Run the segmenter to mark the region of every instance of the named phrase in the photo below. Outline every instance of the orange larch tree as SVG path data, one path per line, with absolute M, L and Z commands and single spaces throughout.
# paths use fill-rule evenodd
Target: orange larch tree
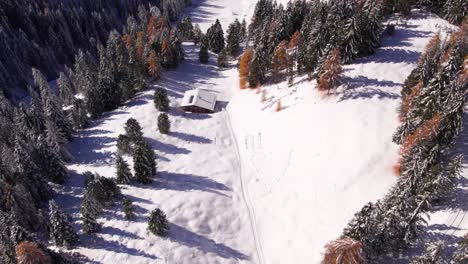
M 297 48 L 298 45 L 300 40 L 300 35 L 299 31 L 296 31 L 291 38 L 288 45 L 289 49 L 292 49 Z
M 286 41 L 282 41 L 276 48 L 273 55 L 272 64 L 272 72 L 273 78 L 275 81 L 279 81 L 281 71 L 282 71 L 288 67 L 288 58 L 287 47 L 287 43 Z
M 250 70 L 250 65 L 252 61 L 253 57 L 253 49 L 251 48 L 247 48 L 241 56 L 239 68 L 240 82 L 240 88 L 244 90 L 247 86 L 248 78 Z
M 344 237 L 331 242 L 326 245 L 325 248 L 324 258 L 322 262 L 324 264 L 360 264 L 365 263 L 362 254 L 362 243 L 354 240 L 348 237 Z
M 416 96 L 419 95 L 424 85 L 423 81 L 421 79 L 411 90 L 410 94 L 402 97 L 402 102 L 399 114 L 400 121 L 403 122 L 405 119 L 406 115 L 410 109 Z
M 140 31 L 141 32 L 137 32 L 136 43 L 135 42 L 136 50 L 136 55 L 139 60 L 144 62 L 144 58 L 143 58 L 145 47 L 145 33 Z
M 161 67 L 159 59 L 155 52 L 156 51 L 151 51 L 149 56 L 148 59 L 148 74 L 154 79 L 152 80 L 157 80 L 160 78 L 161 72 Z
M 328 94 L 331 90 L 336 88 L 341 82 L 342 77 L 341 56 L 340 51 L 337 47 L 336 49 L 332 50 L 328 56 L 324 63 L 324 71 L 320 76 L 318 82 L 318 89 L 321 91 L 327 91 Z
M 51 264 L 52 262 L 49 256 L 45 254 L 42 250 L 38 248 L 36 244 L 28 241 L 21 241 L 15 248 L 16 258 L 16 262 L 19 264 Z

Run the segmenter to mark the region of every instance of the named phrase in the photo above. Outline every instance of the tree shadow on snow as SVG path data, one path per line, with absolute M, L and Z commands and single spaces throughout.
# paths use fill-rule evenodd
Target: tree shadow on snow
M 146 253 L 143 251 L 133 248 L 128 247 L 122 243 L 115 241 L 107 240 L 101 237 L 97 234 L 98 235 L 90 235 L 82 236 L 81 240 L 81 245 L 86 246 L 86 248 L 100 249 L 103 250 L 110 251 L 123 254 L 126 254 L 139 257 L 144 257 L 149 259 L 154 260 L 158 259 L 158 257 L 151 254 Z
M 339 102 L 347 100 L 364 99 L 370 99 L 376 97 L 379 99 L 396 99 L 400 98 L 400 95 L 396 93 L 388 92 L 382 90 L 379 88 L 388 87 L 398 87 L 402 85 L 391 81 L 372 79 L 361 75 L 356 77 L 348 77 L 344 79 L 344 83 L 346 83 L 348 87 L 342 92 Z
M 147 142 L 157 151 L 167 154 L 189 154 L 192 152 L 191 151 L 185 148 L 178 147 L 174 145 L 166 143 L 164 143 L 155 139 L 146 137 Z
M 190 142 L 203 144 L 207 144 L 212 143 L 212 140 L 204 137 L 190 134 L 181 132 L 172 132 L 168 135 L 177 138 L 184 141 Z
M 157 188 L 164 189 L 180 191 L 199 191 L 208 192 L 224 196 L 228 196 L 220 191 L 231 191 L 231 189 L 225 185 L 221 183 L 215 181 L 207 177 L 201 176 L 197 176 L 188 174 L 184 174 L 168 172 L 159 172 Z
M 211 8 L 220 9 L 225 7 L 219 6 L 221 5 L 210 4 L 205 0 L 197 0 L 192 2 L 194 2 L 194 3 L 190 12 L 190 15 L 193 23 L 199 24 L 200 23 L 205 23 L 210 22 L 214 23 L 213 16 L 214 18 L 215 13 L 205 10 L 205 8 Z
M 183 227 L 172 223 L 170 225 L 170 239 L 188 247 L 195 248 L 205 253 L 210 253 L 215 254 L 223 258 L 227 259 L 248 260 L 249 258 L 248 256 L 240 252 L 221 243 L 217 243 L 216 241 L 212 240 L 190 231 Z

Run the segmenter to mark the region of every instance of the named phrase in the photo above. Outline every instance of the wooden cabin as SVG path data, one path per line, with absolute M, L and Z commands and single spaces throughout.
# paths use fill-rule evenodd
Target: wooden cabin
M 207 90 L 199 89 L 196 89 L 185 92 L 184 96 L 182 100 L 181 107 L 182 110 L 187 112 L 202 113 L 212 113 L 214 112 L 217 100 L 217 95 L 213 92 Z

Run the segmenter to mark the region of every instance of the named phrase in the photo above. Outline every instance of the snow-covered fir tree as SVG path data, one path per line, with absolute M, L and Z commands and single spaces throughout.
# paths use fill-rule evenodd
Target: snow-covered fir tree
M 205 37 L 207 38 L 207 42 L 209 50 L 213 51 L 215 53 L 219 53 L 223 48 L 224 50 L 225 46 L 224 33 L 221 25 L 218 19 L 217 19 L 213 25 L 208 29 Z
M 148 230 L 152 233 L 159 236 L 167 236 L 169 232 L 169 223 L 165 214 L 162 210 L 158 209 L 151 211 L 151 213 L 148 222 Z
M 154 101 L 154 104 L 157 110 L 161 111 L 166 112 L 169 110 L 169 106 L 170 102 L 168 98 L 167 91 L 167 90 L 161 87 L 155 90 L 153 101 Z
M 70 222 L 70 216 L 66 215 L 58 206 L 55 201 L 51 200 L 49 203 L 49 235 L 54 244 L 61 247 L 70 248 L 78 243 L 78 236 L 74 230 Z
M 218 54 L 217 63 L 218 67 L 222 68 L 226 68 L 228 65 L 228 55 L 226 49 L 224 49 Z
M 154 152 L 149 144 L 145 140 L 141 140 L 136 143 L 134 149 L 133 155 L 134 171 L 136 181 L 143 184 L 149 184 L 152 180 L 153 176 L 155 176 L 156 172 L 156 163 L 155 156 Z
M 132 152 L 132 143 L 129 137 L 129 136 L 120 134 L 117 139 L 117 150 L 120 155 L 127 154 L 131 154 Z
M 411 264 L 446 264 L 450 263 L 445 259 L 445 257 L 443 254 L 444 244 L 445 243 L 441 241 L 437 241 L 428 245 L 423 255 L 416 257 L 411 260 Z
M 116 182 L 119 184 L 129 184 L 133 177 L 128 164 L 121 155 L 118 154 L 116 158 L 116 171 L 117 169 Z
M 64 106 L 69 106 L 73 104 L 74 98 L 74 94 L 72 88 L 71 83 L 68 77 L 62 72 L 61 71 L 59 77 L 57 80 L 57 85 L 59 93 L 59 96 L 61 101 Z
M 129 138 L 130 142 L 135 143 L 142 140 L 143 136 L 143 133 L 140 125 L 137 120 L 133 118 L 129 118 L 126 122 L 125 124 L 125 128 L 126 136 Z
M 237 19 L 232 23 L 230 24 L 227 31 L 226 48 L 226 52 L 231 56 L 235 57 L 239 54 L 240 50 L 240 43 L 242 39 L 242 34 L 241 29 L 242 31 L 242 26 L 238 20 Z
M 208 46 L 206 37 L 203 37 L 201 41 L 199 55 L 199 59 L 200 63 L 204 64 L 208 63 L 209 59 L 209 57 Z
M 123 209 L 124 215 L 126 220 L 132 220 L 135 216 L 133 204 L 131 200 L 129 198 L 125 197 L 123 200 Z
M 165 113 L 160 113 L 158 117 L 158 128 L 160 132 L 160 133 L 165 134 L 169 134 L 170 132 L 170 122 L 167 114 Z

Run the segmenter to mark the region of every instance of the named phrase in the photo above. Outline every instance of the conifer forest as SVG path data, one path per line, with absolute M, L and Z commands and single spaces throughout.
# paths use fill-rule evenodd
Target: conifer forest
M 148 263 L 183 264 L 241 263 L 245 264 L 306 263 L 337 264 L 468 264 L 468 2 L 463 0 L 25 0 L 0 0 L 0 264 Z

